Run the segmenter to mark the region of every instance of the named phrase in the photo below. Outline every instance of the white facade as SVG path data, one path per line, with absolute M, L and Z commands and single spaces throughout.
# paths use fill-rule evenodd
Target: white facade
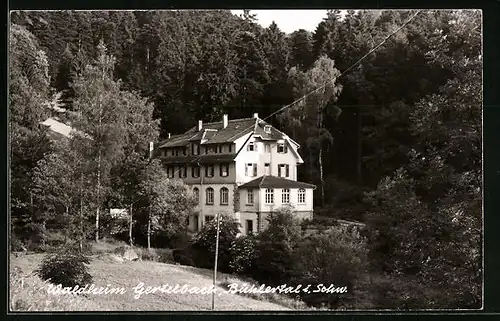
M 312 218 L 313 206 L 313 185 L 297 182 L 298 166 L 304 162 L 298 152 L 298 144 L 285 135 L 258 118 L 228 121 L 223 122 L 207 124 L 212 138 L 223 134 L 226 127 L 234 133 L 239 127 L 249 132 L 228 141 L 220 141 L 207 139 L 197 142 L 184 133 L 188 139 L 179 143 L 179 139 L 169 149 L 169 140 L 161 146 L 159 154 L 172 168 L 168 169 L 175 178 L 181 178 L 198 195 L 199 203 L 196 209 L 196 214 L 189 218 L 189 230 L 196 233 L 207 220 L 214 219 L 217 214 L 232 215 L 240 222 L 242 234 L 257 233 L 265 226 L 265 218 L 272 212 L 284 206 L 292 206 L 300 218 Z M 203 132 L 203 125 L 200 121 L 198 129 L 188 132 L 201 137 L 209 137 Z M 180 155 L 187 156 L 185 163 L 173 160 L 180 153 L 174 149 L 185 148 Z M 274 197 L 272 202 L 266 201 L 266 189 L 272 189 Z M 199 176 L 192 174 L 192 168 L 200 166 Z M 273 177 L 274 186 L 267 186 L 270 180 L 265 177 Z M 179 174 L 181 168 L 186 167 L 186 174 Z M 265 130 L 258 131 L 256 126 L 262 126 Z M 250 189 L 252 195 L 250 201 L 247 194 Z M 248 188 L 244 186 L 247 182 L 254 187 Z M 248 124 L 256 123 L 253 130 Z M 261 185 L 259 178 L 264 179 Z M 204 171 L 209 166 L 208 172 Z

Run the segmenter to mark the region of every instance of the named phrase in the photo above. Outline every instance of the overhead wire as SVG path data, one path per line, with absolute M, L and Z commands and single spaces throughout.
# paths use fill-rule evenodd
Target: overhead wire
M 396 29 L 383 39 L 380 43 L 373 47 L 364 55 L 339 74 L 325 82 L 320 86 L 290 103 L 281 108 L 262 119 L 264 121 L 278 114 L 300 102 L 316 92 L 322 89 L 330 83 L 335 80 L 344 75 L 380 47 L 389 39 L 409 24 L 422 10 L 417 10 L 417 12 L 409 18 L 406 22 Z M 245 128 L 233 136 L 234 137 L 252 128 L 256 125 L 254 124 L 246 128 Z M 204 157 L 201 155 L 193 161 L 187 163 L 186 166 L 190 164 L 197 163 Z M 173 177 L 180 171 L 180 169 L 174 172 Z M 200 170 L 200 176 L 201 174 L 201 168 Z M 258 121 L 258 119 L 255 120 Z M 187 171 L 186 174 L 187 177 Z

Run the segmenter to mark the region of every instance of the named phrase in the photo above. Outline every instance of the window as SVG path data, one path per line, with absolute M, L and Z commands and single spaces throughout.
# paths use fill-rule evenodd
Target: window
M 210 215 L 206 215 L 204 218 L 205 224 L 210 222 L 210 221 L 214 220 L 214 216 Z
M 200 167 L 195 165 L 195 166 L 192 167 L 192 177 L 195 178 L 196 178 L 200 177 Z
M 174 149 L 175 153 L 175 156 L 179 156 L 180 150 L 177 148 Z
M 206 148 L 205 146 L 205 154 L 211 154 L 216 153 L 216 148 L 207 146 Z
M 281 177 L 289 177 L 289 165 L 287 164 L 279 164 L 278 167 L 278 176 Z
M 224 187 L 220 189 L 220 204 L 223 205 L 227 205 L 229 201 L 228 199 L 229 197 L 229 190 L 226 188 Z
M 192 144 L 191 147 L 191 151 L 192 155 L 199 155 L 200 153 L 200 145 L 198 144 Z
M 254 199 L 253 190 L 251 189 L 247 189 L 247 204 L 249 205 L 253 205 Z
M 278 153 L 287 153 L 287 147 L 285 143 L 278 143 Z
M 223 153 L 223 145 L 219 145 L 218 147 L 219 149 L 219 153 Z
M 290 190 L 288 189 L 282 189 L 282 204 L 286 204 L 290 203 Z
M 229 164 L 225 163 L 219 165 L 220 167 L 220 176 L 223 177 L 227 177 L 228 175 L 229 168 Z
M 246 227 L 247 235 L 249 235 L 253 234 L 253 220 L 246 220 Z
M 253 142 L 249 142 L 247 146 L 247 151 L 256 151 L 256 144 Z
M 209 205 L 213 205 L 214 203 L 214 192 L 213 188 L 210 187 L 206 189 L 206 204 Z
M 207 165 L 205 168 L 205 176 L 208 177 L 213 177 L 214 175 L 214 166 L 213 164 L 211 165 Z
M 271 174 L 270 171 L 270 165 L 269 163 L 265 163 L 265 175 L 269 175 Z
M 257 164 L 255 163 L 247 163 L 245 167 L 245 176 L 257 176 Z
M 269 188 L 265 190 L 265 202 L 266 204 L 270 204 L 274 203 L 274 190 Z
M 196 186 L 193 190 L 193 195 L 195 199 L 196 204 L 199 204 L 199 190 Z
M 305 204 L 305 198 L 306 190 L 302 188 L 298 190 L 298 203 L 301 204 Z
M 167 177 L 169 178 L 173 178 L 175 173 L 175 168 L 172 166 L 168 166 L 167 169 Z
M 187 167 L 185 166 L 181 166 L 179 169 L 179 176 L 180 178 L 184 178 L 187 177 Z
M 187 148 L 183 148 L 182 151 L 183 155 L 187 155 Z
M 265 133 L 271 133 L 271 126 L 269 125 L 265 125 L 264 129 Z
M 229 144 L 229 153 L 233 152 L 232 151 L 232 149 L 233 145 L 231 144 Z
M 266 143 L 265 146 L 265 151 L 266 153 L 270 153 L 271 152 L 271 148 L 269 143 Z

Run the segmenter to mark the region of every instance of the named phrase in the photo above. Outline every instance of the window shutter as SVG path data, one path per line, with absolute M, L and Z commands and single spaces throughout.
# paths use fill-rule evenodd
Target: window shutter
M 253 164 L 253 176 L 257 176 L 257 164 Z
M 248 164 L 245 164 L 245 176 L 248 176 Z
M 278 177 L 281 177 L 281 165 L 278 165 Z
M 287 163 L 286 168 L 286 177 L 289 177 L 289 166 Z
M 222 178 L 223 174 L 223 168 L 224 164 L 220 164 L 219 166 L 220 172 L 219 174 Z

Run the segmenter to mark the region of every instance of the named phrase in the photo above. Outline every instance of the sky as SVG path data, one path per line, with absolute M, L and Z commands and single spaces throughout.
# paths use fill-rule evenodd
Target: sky
M 273 19 L 281 30 L 287 33 L 291 33 L 299 29 L 304 29 L 313 32 L 317 26 L 327 15 L 327 10 L 251 10 L 250 14 L 256 14 L 256 17 L 260 25 L 267 27 L 272 23 Z M 243 10 L 230 10 L 234 14 L 239 15 L 243 13 Z

